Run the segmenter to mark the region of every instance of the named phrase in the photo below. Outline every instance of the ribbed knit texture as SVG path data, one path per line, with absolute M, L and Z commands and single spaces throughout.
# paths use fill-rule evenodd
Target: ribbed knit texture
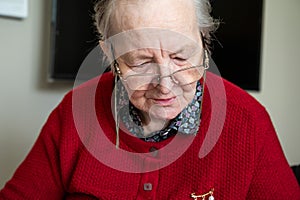
M 235 199 L 271 200 L 282 199 L 296 200 L 300 199 L 300 188 L 284 156 L 269 116 L 262 106 L 245 92 L 225 80 L 226 97 L 222 93 L 214 83 L 220 81 L 220 78 L 208 72 L 207 80 L 210 85 L 205 91 L 200 129 L 197 136 L 180 136 L 183 140 L 195 137 L 193 143 L 181 157 L 171 164 L 161 169 L 145 173 L 129 173 L 119 171 L 105 165 L 97 160 L 98 153 L 107 155 L 107 163 L 114 159 L 112 152 L 105 144 L 102 136 L 97 134 L 99 124 L 110 142 L 115 143 L 115 128 L 114 121 L 111 111 L 111 95 L 113 87 L 113 78 L 111 72 L 101 77 L 99 85 L 97 79 L 84 84 L 66 95 L 64 99 L 49 117 L 30 153 L 19 167 L 12 178 L 0 192 L 0 200 L 37 199 L 49 200 L 64 199 L 162 199 L 191 199 L 191 193 L 204 194 L 214 187 L 214 196 L 216 200 Z M 173 138 L 158 143 L 146 142 L 120 131 L 120 148 L 130 152 L 149 152 L 152 148 L 159 149 L 167 145 Z M 144 157 L 143 161 L 155 165 L 160 165 L 162 157 L 159 155 Z M 200 149 L 213 144 L 216 138 L 218 138 L 216 145 L 205 157 L 199 158 Z M 137 161 L 120 158 L 120 164 L 135 167 Z M 74 114 L 72 97 L 75 93 L 80 103 L 75 109 L 80 112 Z M 85 130 L 80 136 L 93 152 L 93 156 L 83 144 L 78 135 L 78 130 Z M 226 119 L 224 124 L 220 113 L 225 104 L 226 108 Z M 94 125 L 92 113 L 95 108 L 99 123 Z M 144 190 L 144 183 L 152 183 L 151 191 Z M 217 133 L 219 125 L 223 125 L 222 132 L 219 138 Z M 216 131 L 216 134 L 208 135 L 207 130 Z M 93 88 L 98 84 L 97 91 L 95 98 Z M 74 123 L 74 116 L 82 121 Z M 175 149 L 170 155 L 177 154 Z M 88 106 L 95 101 L 95 106 Z M 218 113 L 213 116 L 212 111 Z M 178 145 L 178 152 L 182 146 Z M 213 109 L 211 102 L 215 105 Z

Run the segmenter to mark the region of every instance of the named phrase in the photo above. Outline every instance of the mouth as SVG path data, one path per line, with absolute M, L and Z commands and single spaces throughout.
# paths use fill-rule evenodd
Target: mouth
M 155 103 L 156 104 L 163 106 L 169 106 L 173 104 L 176 99 L 176 97 L 171 97 L 173 98 L 165 98 L 153 99 L 153 100 Z

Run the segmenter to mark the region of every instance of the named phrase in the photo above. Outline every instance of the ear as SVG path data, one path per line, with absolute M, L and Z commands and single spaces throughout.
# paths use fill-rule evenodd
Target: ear
M 207 49 L 206 44 L 206 34 L 202 31 L 200 31 L 201 40 L 202 44 L 202 47 L 206 50 Z
M 112 51 L 111 46 L 106 42 L 102 40 L 100 40 L 99 43 L 99 45 L 105 55 L 108 59 L 108 60 L 110 63 L 114 60 L 113 55 L 111 51 Z

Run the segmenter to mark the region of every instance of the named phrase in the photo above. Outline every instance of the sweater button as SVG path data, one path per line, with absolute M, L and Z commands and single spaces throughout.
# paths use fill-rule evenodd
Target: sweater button
M 145 183 L 144 186 L 144 190 L 147 191 L 151 191 L 152 189 L 152 184 L 150 183 Z
M 158 153 L 158 152 L 157 148 L 153 147 L 152 146 L 149 150 L 149 151 L 152 155 L 153 157 L 157 157 Z

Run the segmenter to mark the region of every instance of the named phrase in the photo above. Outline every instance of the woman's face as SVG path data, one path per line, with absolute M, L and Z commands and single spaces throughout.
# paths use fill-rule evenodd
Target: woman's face
M 157 119 L 162 119 L 168 121 L 176 117 L 192 100 L 195 94 L 196 86 L 195 74 L 188 71 L 178 74 L 182 77 L 176 77 L 185 80 L 190 80 L 187 84 L 181 85 L 173 81 L 169 75 L 178 70 L 202 64 L 203 52 L 201 39 L 194 12 L 192 1 L 180 0 L 143 1 L 143 4 L 133 0 L 123 4 L 118 4 L 114 17 L 116 22 L 113 28 L 114 34 L 118 33 L 120 38 L 113 46 L 119 67 L 122 74 L 123 83 L 129 95 L 131 103 L 142 112 L 142 120 L 146 124 Z M 156 83 L 140 85 L 139 79 L 134 79 L 136 75 L 142 74 L 157 74 L 162 78 Z M 131 82 L 127 81 L 127 77 L 134 75 Z M 147 80 L 147 77 L 141 76 L 142 80 Z

